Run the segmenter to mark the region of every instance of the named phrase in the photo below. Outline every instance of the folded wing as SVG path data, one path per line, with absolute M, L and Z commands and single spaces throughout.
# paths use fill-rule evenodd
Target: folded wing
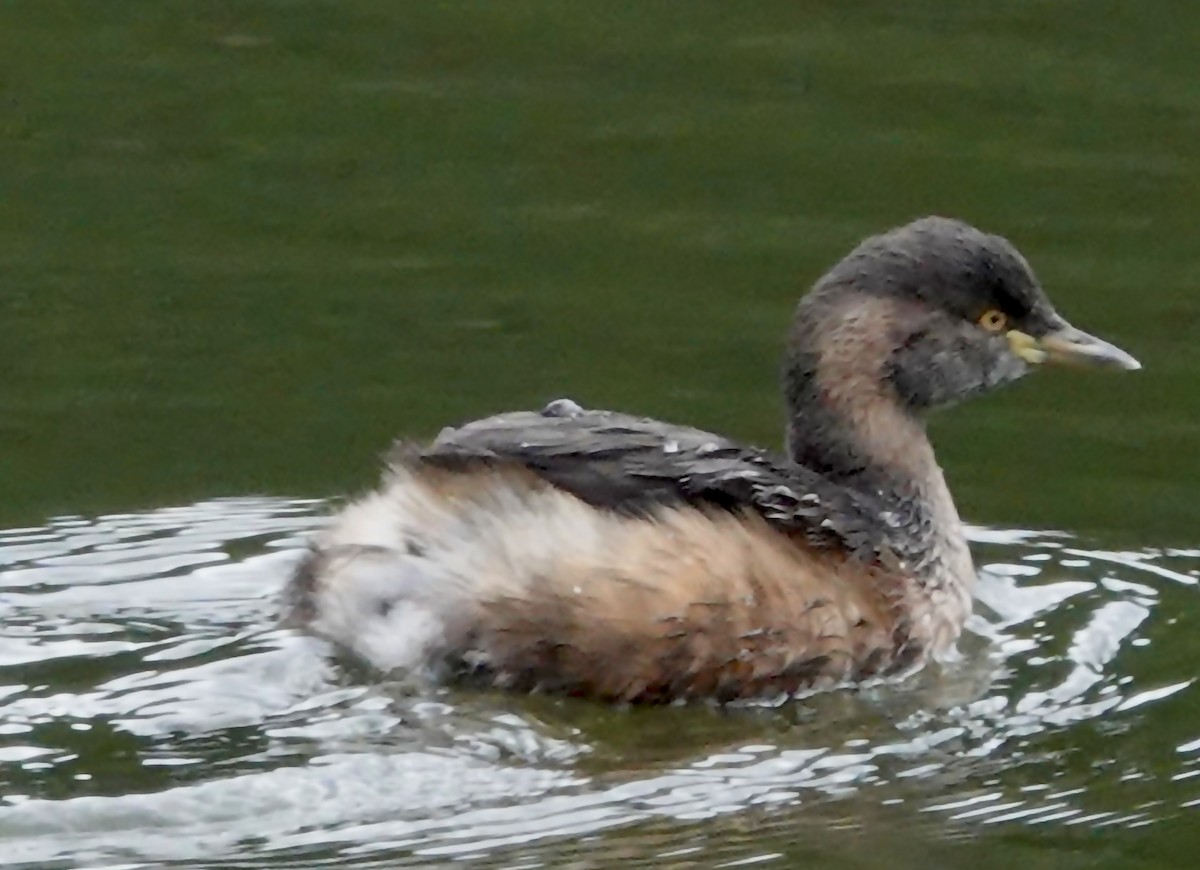
M 514 412 L 486 418 L 443 431 L 432 444 L 419 452 L 419 461 L 450 470 L 467 470 L 475 465 L 516 464 L 595 507 L 636 515 L 684 504 L 704 509 L 757 512 L 782 533 L 802 538 L 809 546 L 847 551 L 867 563 L 887 562 L 892 551 L 880 537 L 879 523 L 867 521 L 882 508 L 864 495 L 830 482 L 817 473 L 764 450 L 745 446 L 702 430 L 608 411 L 585 410 L 567 400 L 559 400 L 540 412 Z M 412 450 L 402 448 L 409 459 Z

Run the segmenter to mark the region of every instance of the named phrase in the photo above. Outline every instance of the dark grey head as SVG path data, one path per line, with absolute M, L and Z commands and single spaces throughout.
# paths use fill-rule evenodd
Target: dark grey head
M 795 449 L 819 435 L 811 430 L 822 425 L 822 413 L 836 408 L 841 423 L 867 405 L 892 404 L 918 418 L 924 411 L 975 395 L 1016 379 L 1043 362 L 1073 363 L 1084 366 L 1135 369 L 1140 365 L 1121 349 L 1070 326 L 1056 311 L 1026 260 L 1009 241 L 955 220 L 930 216 L 866 240 L 821 278 L 798 306 L 784 368 L 784 385 L 793 423 L 788 438 Z
M 817 352 L 817 367 L 838 341 L 862 342 L 861 362 L 880 366 L 876 374 L 892 387 L 902 404 L 917 411 L 951 403 L 1019 378 L 1040 362 L 1055 362 L 1128 369 L 1140 368 L 1136 360 L 1114 346 L 1071 327 L 1056 311 L 1026 260 L 1009 241 L 955 220 L 930 216 L 864 241 L 822 278 L 800 304 L 793 333 L 793 353 Z

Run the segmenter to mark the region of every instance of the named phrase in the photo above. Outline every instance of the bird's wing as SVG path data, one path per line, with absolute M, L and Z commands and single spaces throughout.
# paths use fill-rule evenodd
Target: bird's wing
M 830 482 L 816 473 L 763 450 L 751 448 L 701 430 L 613 412 L 585 410 L 566 400 L 559 400 L 540 412 L 512 412 L 445 429 L 419 456 L 419 461 L 446 469 L 468 469 L 477 465 L 516 464 L 596 507 L 632 514 L 645 514 L 662 507 L 684 504 L 714 509 L 755 511 L 781 532 L 804 537 L 813 547 L 845 549 L 867 562 L 878 562 L 883 549 L 873 512 L 879 509 L 860 494 Z

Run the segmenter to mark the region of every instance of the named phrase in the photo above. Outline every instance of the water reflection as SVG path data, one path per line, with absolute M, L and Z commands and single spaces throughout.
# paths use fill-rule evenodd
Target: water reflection
M 820 820 L 823 836 L 882 817 L 918 836 L 950 844 L 963 826 L 976 837 L 1017 824 L 1027 829 L 1135 827 L 1177 816 L 1200 801 L 1200 743 L 1190 665 L 1172 655 L 1177 616 L 1200 577 L 1200 555 L 1190 550 L 1122 553 L 1087 548 L 1066 535 L 974 530 L 973 539 L 984 576 L 962 657 L 895 683 L 816 695 L 777 707 L 614 710 L 563 700 L 448 691 L 431 696 L 363 673 L 317 641 L 275 627 L 275 598 L 306 534 L 322 522 L 319 502 L 232 498 L 150 513 L 62 519 L 0 534 L 0 775 L 5 782 L 0 821 L 8 861 L 33 866 L 145 861 L 286 863 L 300 858 L 386 865 L 471 857 L 499 862 L 627 861 L 634 854 L 679 864 L 795 860 L 790 832 Z M 857 857 L 855 866 L 883 866 L 891 856 Z

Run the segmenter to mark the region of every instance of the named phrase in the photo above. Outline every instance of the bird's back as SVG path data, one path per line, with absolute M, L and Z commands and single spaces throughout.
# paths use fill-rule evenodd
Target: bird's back
M 505 414 L 446 430 L 425 449 L 402 445 L 393 451 L 389 478 L 381 490 L 346 508 L 315 546 L 291 585 L 292 617 L 355 651 L 383 669 L 476 675 L 494 683 L 627 701 L 750 697 L 855 679 L 905 666 L 921 652 L 903 623 L 904 585 L 879 557 L 856 496 L 774 456 L 702 431 L 641 418 L 554 404 L 545 411 Z M 856 556 L 851 541 L 868 555 Z

